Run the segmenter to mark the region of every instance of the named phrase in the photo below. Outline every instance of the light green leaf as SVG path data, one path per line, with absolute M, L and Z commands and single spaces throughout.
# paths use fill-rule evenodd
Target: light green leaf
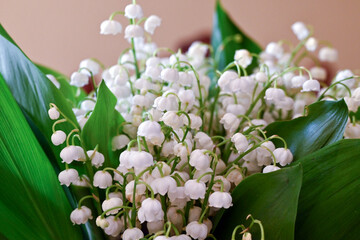
M 323 148 L 299 160 L 303 167 L 303 185 L 300 193 L 298 211 L 296 223 L 296 239 L 318 240 L 319 239 L 333 240 L 344 239 L 358 239 L 360 235 L 360 213 L 359 209 L 360 203 L 360 139 L 353 140 L 343 140 Z
M 90 117 L 86 123 L 82 131 L 81 136 L 87 150 L 93 150 L 98 144 L 98 151 L 105 155 L 105 162 L 104 166 L 108 166 L 117 167 L 119 163 L 118 155 L 112 151 L 112 144 L 111 146 L 112 138 L 118 133 L 120 125 L 124 120 L 120 114 L 115 108 L 117 102 L 116 98 L 106 85 L 104 81 L 102 81 L 98 89 L 98 95 L 96 104 L 94 109 Z
M 215 234 L 218 239 L 230 239 L 233 231 L 235 227 L 241 224 L 248 226 L 250 222 L 245 220 L 249 214 L 262 222 L 264 228 L 266 240 L 271 240 L 275 239 L 282 240 L 289 240 L 294 239 L 295 222 L 298 202 L 298 198 L 302 181 L 302 171 L 301 164 L 293 167 L 285 168 L 281 170 L 265 174 L 255 174 L 244 179 L 235 189 L 232 194 L 233 200 L 233 206 L 224 212 L 223 217 L 219 212 L 216 221 L 217 224 Z M 253 234 L 253 240 L 260 240 L 260 231 L 258 226 L 254 225 L 250 232 Z M 236 239 L 242 239 L 238 233 Z
M 234 61 L 234 55 L 236 50 L 243 49 L 247 49 L 249 52 L 257 54 L 261 52 L 261 47 L 249 37 L 241 30 L 236 25 L 229 16 L 222 6 L 220 0 L 217 0 L 213 20 L 213 27 L 212 34 L 211 43 L 215 52 L 218 50 L 221 45 L 231 37 L 235 35 L 239 35 L 241 37 L 240 41 L 231 41 L 226 44 L 218 59 L 215 59 L 219 70 L 224 70 L 225 66 Z M 254 60 L 252 64 L 247 68 L 251 72 L 253 68 L 257 66 L 257 61 Z
M 0 75 L 0 160 L 0 191 L 3 195 L 0 199 L 0 232 L 9 239 L 82 239 L 80 227 L 71 225 L 70 217 L 71 207 L 65 195 L 53 169 L 45 154 L 38 143 L 4 81 Z
M 308 107 L 308 112 L 307 116 L 298 118 L 288 121 L 281 121 L 272 123 L 265 128 L 268 136 L 277 135 L 285 139 L 289 148 L 294 155 L 294 159 L 298 159 L 323 147 L 342 139 L 348 117 L 348 109 L 343 99 L 338 101 L 323 101 L 312 104 Z M 272 142 L 278 147 L 283 146 L 282 142 L 276 139 Z

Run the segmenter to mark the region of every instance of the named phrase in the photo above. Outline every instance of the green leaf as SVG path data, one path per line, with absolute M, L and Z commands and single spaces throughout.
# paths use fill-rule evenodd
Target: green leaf
M 87 95 L 83 89 L 73 86 L 69 85 L 69 80 L 67 76 L 41 64 L 36 64 L 37 67 L 45 74 L 49 74 L 53 75 L 60 84 L 60 89 L 61 93 L 65 96 L 66 99 L 70 100 L 73 107 L 77 107 L 77 106 Z
M 51 165 L 36 139 L 10 92 L 2 76 L 0 75 L 0 158 L 0 191 L 3 195 L 0 199 L 0 232 L 9 239 L 82 239 L 80 228 L 79 226 L 73 226 L 70 220 L 71 207 L 60 185 L 56 175 Z
M 330 145 L 299 160 L 303 167 L 303 185 L 300 193 L 297 218 L 296 223 L 296 239 L 305 239 L 309 240 L 316 239 L 338 240 L 339 239 L 358 239 L 360 235 L 360 213 L 359 209 L 360 203 L 360 139 L 353 139 L 349 140 L 342 140 L 334 144 Z
M 255 174 L 244 179 L 235 189 L 232 194 L 233 200 L 233 206 L 224 212 L 223 216 L 220 214 L 217 220 L 218 224 L 216 227 L 215 235 L 219 239 L 231 239 L 232 232 L 236 226 L 243 224 L 247 227 L 250 222 L 245 220 L 250 213 L 256 219 L 260 220 L 264 228 L 266 240 L 278 239 L 280 240 L 284 239 L 289 240 L 294 239 L 294 233 L 298 199 L 302 181 L 302 171 L 301 164 L 293 167 L 285 168 L 281 170 L 265 174 Z M 259 227 L 255 225 L 250 231 L 253 235 L 253 239 L 260 239 Z M 236 239 L 242 239 L 238 233 Z
M 236 25 L 229 16 L 221 5 L 220 0 L 216 0 L 216 6 L 215 11 L 213 19 L 213 26 L 211 42 L 215 53 L 224 42 L 229 40 L 229 37 L 233 37 L 234 35 L 238 35 L 241 37 L 240 41 L 231 41 L 225 44 L 224 48 L 216 62 L 219 70 L 224 70 L 225 66 L 234 61 L 234 55 L 236 50 L 243 49 L 247 49 L 249 52 L 257 54 L 261 52 L 261 47 L 256 43 L 241 30 Z M 257 66 L 257 62 L 253 60 L 253 63 L 247 68 L 251 72 L 253 68 Z
M 277 135 L 285 139 L 289 148 L 294 155 L 294 159 L 298 159 L 323 147 L 342 139 L 348 117 L 348 109 L 343 99 L 338 101 L 322 101 L 309 105 L 307 116 L 298 118 L 288 121 L 281 121 L 272 123 L 265 128 L 268 136 Z M 283 147 L 283 143 L 277 139 L 273 141 L 276 147 Z
M 90 117 L 86 123 L 82 131 L 81 136 L 87 150 L 93 150 L 98 144 L 98 151 L 105 156 L 105 162 L 104 166 L 118 166 L 119 162 L 118 155 L 113 152 L 111 143 L 114 136 L 117 135 L 118 129 L 120 125 L 124 120 L 120 114 L 115 108 L 117 102 L 116 98 L 106 85 L 104 81 L 102 81 L 98 89 L 98 93 L 97 100 L 95 107 Z
M 62 146 L 55 146 L 51 143 L 50 138 L 52 134 L 52 129 L 53 121 L 48 116 L 49 103 L 53 103 L 58 106 L 65 115 L 72 121 L 74 125 L 78 126 L 77 121 L 72 111 L 71 106 L 64 96 L 38 68 L 23 54 L 21 50 L 2 36 L 0 36 L 0 72 L 5 80 L 12 94 L 24 113 L 41 134 L 48 143 L 56 159 L 55 159 L 60 169 L 63 169 L 64 167 L 59 156 Z M 57 129 L 61 129 L 67 133 L 71 131 L 74 127 L 69 123 L 62 123 L 57 126 Z

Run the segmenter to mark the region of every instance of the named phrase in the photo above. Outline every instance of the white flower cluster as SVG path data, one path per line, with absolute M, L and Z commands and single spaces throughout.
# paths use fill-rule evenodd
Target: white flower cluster
M 310 29 L 301 22 L 294 23 L 292 29 L 300 41 L 299 46 L 286 51 L 282 42 L 271 42 L 259 56 L 242 49 L 236 51 L 233 62 L 216 77 L 217 81 L 215 93 L 209 90 L 211 81 L 207 74 L 211 67 L 211 61 L 207 55 L 210 48 L 204 43 L 194 42 L 186 53 L 172 52 L 170 57 L 160 58 L 155 43 L 145 41 L 144 34 L 152 34 L 162 21 L 154 15 L 145 19 L 139 4 L 129 4 L 123 13 L 132 23 L 125 28 L 125 36 L 133 47 L 121 55 L 119 63 L 102 71 L 102 77 L 108 87 L 118 100 L 116 108 L 126 120 L 122 133 L 112 139 L 112 151 L 121 150 L 118 166 L 103 167 L 106 157 L 96 149 L 85 149 L 69 142 L 72 133 L 81 140 L 80 133 L 82 129 L 76 129 L 67 134 L 60 130 L 55 131 L 55 125 L 67 120 L 61 112 L 61 106 L 52 105 L 48 116 L 55 121 L 51 139 L 54 145 L 64 146 L 60 155 L 67 168 L 59 174 L 59 182 L 67 186 L 71 184 L 106 190 L 106 198 L 102 199 L 94 192 L 96 203 L 101 205 L 101 212 L 93 212 L 80 201 L 78 208 L 73 211 L 70 217 L 73 224 L 84 224 L 96 214 L 96 224 L 113 237 L 121 235 L 123 240 L 140 239 L 147 234 L 156 234 L 155 240 L 166 239 L 178 240 L 205 239 L 212 229 L 212 218 L 219 209 L 232 207 L 232 190 L 246 177 L 254 173 L 276 171 L 292 162 L 293 156 L 283 140 L 277 136 L 267 136 L 263 129 L 273 121 L 294 118 L 303 114 L 305 106 L 315 101 L 316 94 L 327 98 L 326 92 L 337 97 L 350 91 L 346 101 L 351 111 L 356 112 L 360 104 L 360 92 L 352 72 L 348 70 L 339 72 L 331 88 L 322 91 L 320 82 L 325 84 L 327 74 L 324 68 L 317 66 L 309 70 L 299 65 L 301 60 L 316 50 L 320 42 L 312 36 Z M 101 64 L 91 58 L 81 62 L 79 71 L 72 74 L 70 84 L 79 87 L 86 85 L 93 76 L 101 72 Z M 81 127 L 85 124 L 96 104 L 96 94 L 90 94 L 74 112 Z M 122 32 L 122 24 L 113 19 L 117 12 L 101 24 L 101 34 L 118 34 Z M 80 176 L 75 168 L 70 168 L 72 161 L 90 163 L 95 172 Z M 336 61 L 337 53 L 333 48 L 325 47 L 319 50 L 320 61 Z M 351 123 L 347 126 L 346 137 L 360 137 L 360 125 Z M 260 63 L 259 68 L 249 75 L 246 68 L 257 58 Z M 278 138 L 284 142 L 284 147 L 276 148 L 271 139 Z M 298 57 L 301 48 L 306 52 Z M 311 55 L 317 65 L 318 59 Z M 144 20 L 144 29 L 139 25 Z

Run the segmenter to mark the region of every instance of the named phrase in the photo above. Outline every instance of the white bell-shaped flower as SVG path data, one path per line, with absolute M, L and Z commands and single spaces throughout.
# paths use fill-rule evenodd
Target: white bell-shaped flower
M 93 184 L 95 187 L 99 187 L 101 189 L 106 189 L 108 187 L 112 185 L 112 176 L 106 171 L 99 170 L 101 171 L 97 171 L 94 176 Z
M 198 132 L 194 137 L 195 140 L 198 148 L 209 150 L 212 150 L 214 147 L 215 146 L 210 136 L 203 132 Z
M 173 191 L 176 188 L 177 184 L 175 180 L 170 176 L 166 176 L 164 177 L 158 178 L 152 181 L 150 185 L 154 192 L 154 193 L 158 193 L 163 196 L 169 192 Z
M 145 137 L 146 140 L 150 142 L 154 145 L 161 146 L 165 138 L 165 137 L 162 131 L 161 130 L 161 126 L 158 122 L 154 121 L 149 121 L 149 120 L 141 123 L 138 128 L 137 135 Z
M 91 71 L 92 74 L 95 75 L 99 73 L 101 69 L 101 67 L 98 62 L 95 61 L 91 59 L 85 59 L 80 62 L 79 68 L 87 68 L 81 70 L 82 73 L 90 75 L 89 71 Z
M 306 26 L 303 22 L 295 22 L 291 27 L 294 33 L 297 37 L 299 40 L 303 40 L 309 36 L 310 32 Z
M 221 89 L 221 90 L 226 91 L 230 90 L 229 87 L 230 82 L 235 79 L 238 78 L 238 74 L 234 71 L 230 70 L 226 71 L 219 77 L 218 84 Z
M 264 83 L 268 80 L 267 74 L 266 76 L 265 72 L 257 72 L 255 76 L 255 79 L 257 82 Z
M 79 176 L 77 170 L 73 169 L 68 169 L 61 171 L 58 176 L 59 182 L 60 180 L 61 185 L 65 185 L 68 186 L 72 183 L 73 183 L 78 180 Z
M 144 233 L 138 228 L 127 228 L 124 232 L 122 236 L 122 239 L 125 240 L 139 240 L 143 238 L 144 237 Z
M 276 162 L 280 164 L 281 166 L 285 166 L 291 163 L 293 159 L 293 156 L 290 150 L 288 149 L 282 148 L 278 148 L 273 151 L 273 155 L 275 156 Z
M 130 19 L 135 19 L 135 18 L 139 19 L 143 17 L 143 11 L 140 5 L 136 4 L 130 4 L 125 7 L 125 17 L 129 18 Z
M 95 102 L 91 100 L 86 100 L 82 101 L 81 105 L 81 109 L 87 112 L 89 111 L 93 111 L 95 107 Z
M 161 22 L 161 18 L 155 15 L 152 15 L 148 17 L 144 24 L 144 27 L 145 31 L 146 31 L 151 34 L 154 34 L 155 29 L 160 26 Z
M 189 164 L 194 167 L 198 170 L 204 170 L 210 167 L 210 164 L 211 160 L 208 154 L 205 153 L 206 150 L 202 149 L 197 149 L 193 151 L 190 156 Z
M 354 75 L 352 71 L 348 69 L 340 71 L 339 71 L 336 76 L 335 81 L 336 82 L 342 81 L 340 82 L 351 88 L 353 87 L 356 81 L 355 80 L 353 77 Z M 340 86 L 339 84 L 338 86 Z
M 226 209 L 232 206 L 232 198 L 230 193 L 226 192 L 222 192 L 218 191 L 211 194 L 210 193 L 209 200 L 209 206 L 211 207 L 220 208 L 224 208 Z
M 164 216 L 164 212 L 163 212 L 161 203 L 156 199 L 148 198 L 143 201 L 142 201 L 140 209 L 138 211 L 138 217 L 140 222 L 143 223 L 144 221 L 151 222 L 156 222 L 162 220 L 163 220 Z
M 130 141 L 129 137 L 125 135 L 118 135 L 114 137 L 113 136 L 112 143 L 112 150 L 114 151 L 119 150 L 125 147 Z
M 244 68 L 245 68 L 250 65 L 252 61 L 252 57 L 249 51 L 245 49 L 240 49 L 235 52 L 234 59 L 236 62 L 238 64 Z
M 124 167 L 128 169 L 132 168 L 134 165 L 132 157 L 134 152 L 135 151 L 130 151 L 127 150 L 123 151 L 120 155 L 119 159 L 120 163 L 120 166 Z
M 145 194 L 146 190 L 146 186 L 143 184 L 142 183 L 140 184 L 137 183 L 136 185 L 135 196 L 135 200 L 136 202 L 140 201 L 141 197 Z M 126 198 L 131 202 L 133 202 L 133 196 L 135 181 L 133 180 L 126 185 L 125 190 Z
M 122 26 L 120 22 L 113 20 L 106 20 L 102 22 L 100 26 L 100 34 L 107 35 L 111 35 L 109 34 L 116 35 L 122 32 Z
M 172 127 L 175 130 L 177 130 L 184 125 L 183 120 L 177 113 L 178 112 L 172 111 L 168 111 L 162 116 L 161 121 L 162 121 L 168 126 Z
M 79 208 L 74 209 L 70 215 L 70 220 L 71 220 L 73 224 L 84 224 L 90 219 L 92 219 L 92 215 L 91 211 L 88 207 L 84 206 L 82 206 Z
M 105 160 L 105 158 L 103 154 L 97 151 L 92 150 L 88 150 L 90 151 L 87 151 L 87 154 L 91 160 L 92 165 L 96 167 L 97 168 L 103 165 L 103 164 Z
M 133 165 L 136 171 L 137 170 L 141 170 L 139 171 L 146 169 L 146 168 L 151 166 L 154 165 L 153 156 L 149 153 L 144 151 L 136 152 L 138 151 L 133 151 L 131 157 L 132 157 Z
M 128 25 L 125 29 L 125 38 L 127 39 L 136 38 L 140 38 L 144 36 L 144 31 L 142 27 L 138 25 Z
M 294 88 L 301 88 L 305 82 L 307 80 L 305 76 L 294 76 L 291 80 L 291 87 Z
M 51 107 L 48 111 L 48 116 L 49 114 L 50 119 L 55 120 L 59 118 L 60 116 L 60 114 L 56 107 Z
M 266 53 L 279 59 L 280 58 L 281 58 L 284 52 L 284 50 L 282 46 L 278 43 L 274 42 L 270 42 L 267 46 L 265 52 L 266 50 Z
M 185 194 L 190 197 L 190 198 L 195 200 L 200 199 L 204 199 L 206 190 L 206 186 L 204 182 L 199 182 L 196 180 L 189 180 L 185 183 L 184 188 L 185 186 Z
M 194 104 L 196 99 L 195 96 L 194 92 L 191 90 L 187 90 L 181 89 L 178 94 L 178 96 L 180 100 L 181 104 L 181 108 L 184 109 L 190 109 L 192 108 Z
M 108 216 L 106 219 L 107 223 L 108 221 L 108 226 L 104 228 L 104 232 L 108 235 L 115 237 L 117 237 L 124 229 L 124 223 L 122 218 L 115 218 L 115 216 Z
M 275 150 L 275 146 L 271 141 L 267 141 L 267 142 L 262 143 L 260 147 L 256 149 L 257 155 L 256 153 L 256 158 L 259 166 L 267 165 L 271 164 L 272 159 L 270 158 L 272 157 L 271 152 L 273 152 Z
M 102 208 L 104 212 L 108 210 L 114 208 L 116 208 L 105 213 L 107 214 L 105 215 L 116 214 L 117 214 L 121 208 L 121 207 L 123 204 L 123 203 L 122 199 L 115 197 L 103 201 L 102 206 Z
M 172 68 L 166 68 L 161 71 L 161 80 L 162 78 L 165 82 L 174 83 L 172 82 L 177 82 L 179 79 L 179 74 L 177 70 Z
M 246 151 L 249 145 L 246 136 L 245 136 L 241 133 L 235 133 L 231 138 L 231 140 L 234 144 L 237 151 L 241 153 L 242 152 Z
M 73 72 L 70 78 L 70 85 L 72 85 L 78 87 L 82 87 L 88 84 L 89 80 L 89 76 L 88 75 L 81 72 Z
M 65 163 L 69 164 L 73 161 L 83 161 L 86 159 L 84 151 L 81 147 L 72 145 L 65 147 L 60 153 L 60 158 L 61 158 L 63 163 Z
M 319 54 L 319 58 L 321 61 L 330 62 L 336 62 L 338 58 L 338 53 L 336 49 L 328 47 L 324 47 L 320 49 Z
M 190 222 L 186 227 L 186 234 L 190 236 L 194 239 L 203 240 L 207 237 L 208 231 L 208 229 L 206 225 L 202 223 L 196 222 L 198 221 L 192 221 L 194 222 Z
M 279 88 L 268 88 L 265 92 L 265 96 L 264 98 L 268 101 L 275 103 L 284 99 L 285 98 L 285 94 L 284 90 L 283 90 Z
M 273 165 L 269 165 L 265 167 L 262 172 L 265 173 L 273 172 L 279 170 L 280 170 L 280 168 L 276 166 Z
M 54 145 L 57 146 L 65 142 L 66 138 L 66 136 L 65 132 L 64 132 L 60 130 L 56 131 L 51 135 L 51 140 Z
M 302 92 L 319 91 L 320 91 L 320 85 L 319 81 L 318 81 L 314 79 L 310 79 L 310 80 L 305 81 L 302 87 L 301 93 Z
M 235 132 L 238 127 L 240 123 L 240 119 L 235 116 L 235 115 L 231 113 L 227 113 L 221 118 L 220 123 L 224 125 L 224 128 L 230 132 Z

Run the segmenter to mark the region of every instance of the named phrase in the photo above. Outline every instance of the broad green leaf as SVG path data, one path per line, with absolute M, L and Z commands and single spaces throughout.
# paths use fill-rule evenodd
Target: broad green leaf
M 77 106 L 86 96 L 86 94 L 84 90 L 80 88 L 74 86 L 70 86 L 68 77 L 63 74 L 56 71 L 50 68 L 40 64 L 36 64 L 37 67 L 45 74 L 50 74 L 54 76 L 60 84 L 60 90 L 62 94 L 66 97 L 66 99 L 70 100 L 73 107 L 77 107 Z
M 302 181 L 302 171 L 301 164 L 293 167 L 285 168 L 281 170 L 265 174 L 255 174 L 244 179 L 235 189 L 232 194 L 233 200 L 233 206 L 224 212 L 222 217 L 217 219 L 218 223 L 215 232 L 216 239 L 231 239 L 232 232 L 236 226 L 243 224 L 247 227 L 250 222 L 245 220 L 249 214 L 262 222 L 264 228 L 266 240 L 271 240 L 275 239 L 282 240 L 289 240 L 294 239 L 295 222 L 299 195 Z M 260 232 L 259 228 L 256 224 L 250 231 L 253 235 L 253 240 L 260 240 Z M 236 239 L 241 239 L 241 236 L 238 234 Z
M 74 125 L 78 126 L 77 121 L 72 111 L 71 106 L 64 96 L 38 68 L 22 53 L 20 49 L 7 40 L 2 36 L 0 36 L 0 71 L 15 99 L 25 114 L 28 118 L 44 137 L 48 143 L 54 154 L 57 163 L 60 169 L 64 167 L 59 156 L 62 146 L 55 146 L 49 141 L 52 134 L 52 126 L 54 121 L 49 118 L 47 112 L 49 108 L 49 103 L 55 103 Z M 70 123 L 62 123 L 57 126 L 57 129 L 61 129 L 68 133 L 74 128 Z
M 120 114 L 115 108 L 117 102 L 116 98 L 106 85 L 104 81 L 102 81 L 98 89 L 98 95 L 96 104 L 94 109 L 88 120 L 85 125 L 82 131 L 81 136 L 87 150 L 93 150 L 98 144 L 98 151 L 105 155 L 105 166 L 117 167 L 119 163 L 118 155 L 113 152 L 111 144 L 113 138 L 117 133 L 119 129 L 118 128 L 124 120 Z
M 80 227 L 72 225 L 69 217 L 72 209 L 61 187 L 56 174 L 46 156 L 27 123 L 4 81 L 1 75 L 0 76 L 0 177 L 0 191 L 2 195 L 0 199 L 0 232 L 9 239 L 82 239 Z
M 272 123 L 265 128 L 268 136 L 277 135 L 285 139 L 289 148 L 294 155 L 294 159 L 298 159 L 323 147 L 342 139 L 348 117 L 348 109 L 343 99 L 338 101 L 325 101 L 317 102 L 308 106 L 308 112 L 307 116 L 298 118 L 288 121 L 281 121 Z M 272 142 L 278 147 L 283 146 L 282 142 L 276 139 Z
M 238 35 L 241 37 L 240 41 L 231 41 L 226 44 L 219 57 L 215 60 L 217 64 L 217 69 L 222 70 L 226 67 L 225 66 L 234 61 L 234 55 L 236 50 L 243 49 L 247 49 L 249 52 L 257 54 L 261 52 L 261 47 L 256 43 L 241 30 L 236 25 L 229 16 L 222 6 L 219 0 L 217 0 L 213 20 L 213 26 L 211 42 L 215 53 L 224 42 L 229 40 L 229 37 L 233 37 L 234 35 Z M 257 66 L 257 62 L 254 59 L 253 62 L 247 69 L 251 72 L 253 68 Z
M 360 139 L 353 139 L 349 140 L 342 140 L 315 152 L 299 160 L 303 167 L 303 185 L 300 193 L 297 218 L 296 223 L 296 239 L 318 240 L 319 239 L 333 240 L 344 239 L 358 239 L 360 235 L 360 213 L 359 209 L 360 203 Z

